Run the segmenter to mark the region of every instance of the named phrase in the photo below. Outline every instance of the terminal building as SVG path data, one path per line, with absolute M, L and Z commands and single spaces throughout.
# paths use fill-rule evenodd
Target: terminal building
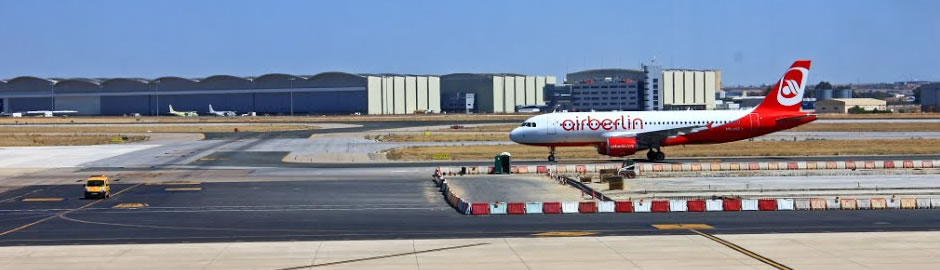
M 445 111 L 460 112 L 468 111 L 465 106 L 474 106 L 469 112 L 484 113 L 515 113 L 517 107 L 528 106 L 545 106 L 545 88 L 556 83 L 556 78 L 552 76 L 531 76 L 509 73 L 455 73 L 446 75 L 440 76 L 440 87 L 443 100 L 447 101 Z M 467 105 L 468 93 L 472 101 L 472 105 Z
M 566 77 L 566 84 L 554 87 L 549 96 L 553 104 L 571 104 L 564 109 L 578 111 L 598 111 L 673 110 L 695 109 L 700 110 L 710 110 L 715 108 L 715 95 L 721 88 L 721 72 L 717 70 L 693 70 L 663 69 L 655 63 L 641 65 L 641 69 L 598 69 L 569 73 Z
M 441 103 L 440 77 L 431 75 L 382 74 L 353 74 L 341 72 L 326 72 L 314 75 L 268 74 L 256 77 L 242 77 L 219 75 L 195 79 L 175 77 L 163 77 L 155 79 L 127 78 L 96 79 L 86 78 L 63 79 L 55 78 L 19 77 L 0 82 L 0 107 L 4 113 L 44 110 L 73 110 L 82 115 L 166 115 L 171 104 L 175 110 L 205 112 L 211 103 L 216 110 L 229 110 L 241 113 L 254 112 L 260 115 L 321 114 L 406 114 L 425 112 L 439 112 Z
M 931 83 L 920 86 L 920 95 L 919 99 L 921 106 L 921 112 L 940 112 L 940 83 Z

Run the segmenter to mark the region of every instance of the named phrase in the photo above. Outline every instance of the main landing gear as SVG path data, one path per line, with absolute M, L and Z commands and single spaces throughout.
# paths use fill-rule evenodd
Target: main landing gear
M 550 154 L 548 157 L 548 161 L 551 162 L 555 162 L 555 155 L 554 157 L 555 151 L 555 147 L 553 146 L 549 146 Z
M 647 154 L 647 159 L 651 161 L 663 161 L 665 158 L 665 154 L 658 148 L 657 147 L 655 151 L 651 148 L 649 152 Z

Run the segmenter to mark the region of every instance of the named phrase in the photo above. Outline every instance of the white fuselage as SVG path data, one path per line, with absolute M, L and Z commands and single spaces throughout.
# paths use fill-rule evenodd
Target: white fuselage
M 607 137 L 616 134 L 643 133 L 687 127 L 702 127 L 706 126 L 717 127 L 741 119 L 749 114 L 752 110 L 736 110 L 732 111 L 633 111 L 611 112 L 582 112 L 552 113 L 540 115 L 531 118 L 510 133 L 510 139 L 521 144 L 542 145 L 572 145 L 598 143 L 604 142 Z

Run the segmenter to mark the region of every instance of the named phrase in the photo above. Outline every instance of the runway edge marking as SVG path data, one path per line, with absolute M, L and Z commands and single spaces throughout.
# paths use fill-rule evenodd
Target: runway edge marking
M 689 231 L 693 232 L 708 239 L 723 245 L 741 253 L 749 257 L 753 258 L 766 264 L 777 269 L 786 270 L 792 270 L 792 268 L 782 264 L 739 246 L 733 243 L 710 234 L 699 231 L 695 229 L 689 229 Z

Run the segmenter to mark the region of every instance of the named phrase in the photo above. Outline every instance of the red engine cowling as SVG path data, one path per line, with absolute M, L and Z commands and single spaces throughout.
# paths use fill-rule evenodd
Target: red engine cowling
M 599 144 L 597 147 L 599 154 L 617 157 L 620 157 L 632 155 L 636 153 L 638 149 L 638 146 L 635 138 L 608 138 L 608 140 L 604 143 Z

